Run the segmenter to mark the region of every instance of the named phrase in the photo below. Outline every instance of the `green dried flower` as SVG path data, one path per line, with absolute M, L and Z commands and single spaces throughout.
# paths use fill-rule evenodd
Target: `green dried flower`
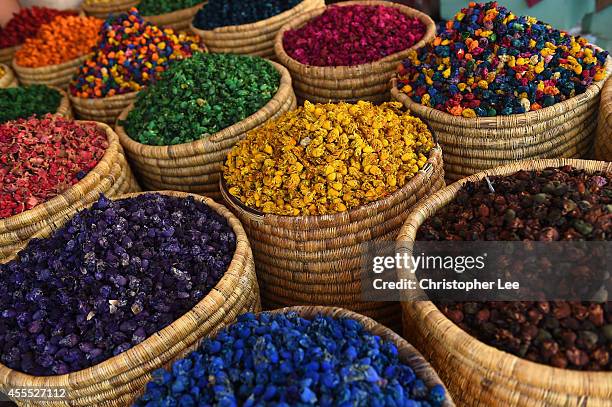
M 193 7 L 203 2 L 203 0 L 142 0 L 137 6 L 142 16 L 148 16 L 164 14 Z
M 62 97 L 61 93 L 55 89 L 42 85 L 26 86 L 0 89 L 0 124 L 5 122 L 22 118 L 27 118 L 33 115 L 37 115 L 41 116 L 48 113 L 56 113 L 60 105 Z
M 141 143 L 151 145 L 172 145 L 190 142 L 211 135 L 244 119 L 261 109 L 277 92 L 280 82 L 280 74 L 270 63 L 261 58 L 241 55 L 196 53 L 192 58 L 176 62 L 162 76 L 161 80 L 140 93 L 133 109 L 122 124 L 130 137 Z

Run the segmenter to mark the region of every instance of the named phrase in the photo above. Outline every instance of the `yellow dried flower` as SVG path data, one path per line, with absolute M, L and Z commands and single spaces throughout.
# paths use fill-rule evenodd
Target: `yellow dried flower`
M 229 153 L 224 168 L 224 177 L 230 193 L 246 205 L 264 212 L 291 216 L 324 214 L 342 212 L 386 197 L 405 185 L 426 163 L 429 151 L 434 147 L 433 135 L 422 121 L 403 111 L 401 103 L 391 102 L 376 106 L 369 102 L 360 101 L 356 103 L 316 104 L 305 102 L 304 106 L 289 112 L 251 131 Z
M 2 66 L 0 66 L 0 78 L 2 78 L 6 73 L 6 72 Z

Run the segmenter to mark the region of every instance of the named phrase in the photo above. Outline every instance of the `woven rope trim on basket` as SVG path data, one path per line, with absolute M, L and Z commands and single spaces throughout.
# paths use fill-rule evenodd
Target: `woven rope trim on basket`
M 385 341 L 391 342 L 397 347 L 400 360 L 413 369 L 418 378 L 423 380 L 429 388 L 437 384 L 441 385 L 446 389 L 447 399 L 442 405 L 442 407 L 453 407 L 455 405 L 450 394 L 441 380 L 433 368 L 418 350 L 404 339 L 385 326 L 380 324 L 368 317 L 342 308 L 314 306 L 296 306 L 270 311 L 268 313 L 277 314 L 295 312 L 304 319 L 312 319 L 318 315 L 328 316 L 335 319 L 348 318 L 355 320 L 361 323 L 365 330 Z
M 98 127 L 105 131 L 108 139 L 108 147 L 103 156 L 96 166 L 80 181 L 61 194 L 56 196 L 45 202 L 36 206 L 31 209 L 14 216 L 0 220 L 0 235 L 6 233 L 20 229 L 25 225 L 43 221 L 56 213 L 71 207 L 78 203 L 81 199 L 83 195 L 94 189 L 99 182 L 107 173 L 107 169 L 112 167 L 113 163 L 117 160 L 118 156 L 124 154 L 116 133 L 107 125 L 100 123 L 96 123 Z
M 18 85 L 18 82 L 16 77 L 13 71 L 9 66 L 2 63 L 0 63 L 0 68 L 5 71 L 4 76 L 0 77 L 0 88 L 5 88 L 14 87 Z
M 595 144 L 595 158 L 607 161 L 612 161 L 612 81 L 609 77 L 605 84 L 601 95 L 601 99 L 598 122 L 597 133 L 597 138 Z
M 0 389 L 34 386 L 41 387 L 67 387 L 72 402 L 61 402 L 56 405 L 92 405 L 107 401 L 109 405 L 124 405 L 126 401 L 131 401 L 141 393 L 145 384 L 150 378 L 150 373 L 153 369 L 165 365 L 195 348 L 203 337 L 215 332 L 226 324 L 232 322 L 241 313 L 249 311 L 257 313 L 260 309 L 259 290 L 256 281 L 252 254 L 248 240 L 240 222 L 228 209 L 209 198 L 172 191 L 155 191 L 151 192 L 182 198 L 189 196 L 204 203 L 226 219 L 236 235 L 236 250 L 225 274 L 213 289 L 192 309 L 169 325 L 130 349 L 96 365 L 73 373 L 56 376 L 36 377 L 10 369 L 0 363 Z M 38 233 L 37 237 L 46 237 L 60 224 Z M 145 193 L 135 193 L 113 198 L 115 200 L 138 196 Z
M 431 358 L 438 356 L 441 361 L 448 360 L 455 361 L 465 367 L 463 372 L 452 371 L 444 372 L 441 365 L 439 371 L 444 376 L 461 375 L 468 383 L 462 382 L 466 386 L 474 386 L 482 380 L 488 380 L 492 384 L 486 387 L 497 399 L 490 405 L 501 406 L 516 406 L 520 405 L 541 406 L 582 405 L 588 399 L 588 405 L 603 406 L 609 401 L 612 394 L 612 372 L 584 372 L 555 368 L 523 359 L 485 344 L 471 336 L 444 316 L 431 301 L 417 301 L 403 304 L 405 320 L 418 327 L 424 337 L 423 344 Z M 397 239 L 398 250 L 411 250 L 419 227 L 424 221 L 453 200 L 456 194 L 466 182 L 482 180 L 485 175 L 509 175 L 521 170 L 537 170 L 568 165 L 591 172 L 598 171 L 612 172 L 612 163 L 573 159 L 543 159 L 521 161 L 475 174 L 451 185 L 434 194 L 417 206 L 410 215 L 403 226 Z M 557 399 L 556 403 L 547 403 L 532 394 L 526 397 L 525 393 L 542 389 L 549 395 L 546 400 Z M 452 392 L 457 396 L 463 392 L 456 387 Z M 467 404 L 477 402 L 468 397 Z M 414 333 L 406 331 L 406 337 Z
M 168 26 L 177 29 L 185 29 L 189 27 L 194 16 L 198 11 L 201 8 L 208 2 L 204 1 L 192 7 L 178 10 L 172 12 L 159 15 L 143 16 L 143 19 L 150 22 L 155 25 L 160 26 Z
M 101 18 L 106 18 L 109 14 L 114 13 L 119 13 L 127 11 L 131 8 L 137 6 L 140 0 L 116 0 L 106 3 L 93 3 L 88 5 L 83 2 L 82 6 L 82 10 L 88 15 Z
M 435 24 L 429 16 L 421 12 L 406 6 L 386 1 L 370 0 L 363 0 L 359 1 L 348 1 L 321 8 L 302 14 L 282 27 L 277 34 L 275 40 L 275 52 L 278 60 L 293 73 L 299 77 L 318 78 L 328 80 L 365 77 L 389 71 L 389 63 L 393 63 L 392 71 L 395 71 L 395 64 L 405 58 L 411 50 L 420 48 L 435 37 Z M 283 38 L 286 31 L 296 29 L 301 27 L 314 18 L 320 15 L 329 7 L 342 7 L 351 5 L 380 5 L 399 9 L 402 13 L 420 20 L 426 25 L 426 31 L 424 37 L 410 48 L 387 56 L 377 61 L 355 66 L 324 67 L 305 65 L 290 57 L 283 48 Z
M 6 64 L 7 65 L 11 65 L 15 52 L 22 46 L 20 45 L 12 47 L 4 48 L 0 48 L 0 63 Z
M 409 109 L 420 117 L 426 118 L 430 123 L 435 125 L 439 123 L 454 127 L 460 133 L 466 131 L 476 137 L 489 138 L 490 134 L 482 134 L 474 129 L 495 130 L 509 128 L 523 128 L 538 123 L 554 119 L 559 116 L 572 111 L 598 97 L 607 77 L 612 73 L 612 57 L 608 56 L 605 66 L 606 70 L 605 79 L 590 85 L 585 92 L 581 94 L 549 107 L 527 113 L 504 116 L 468 118 L 461 117 L 416 103 L 404 93 L 397 89 L 397 79 L 393 78 L 391 82 L 391 93 L 393 98 L 401 102 Z M 511 133 L 508 137 L 514 137 L 524 132 Z
M 281 75 L 279 87 L 273 98 L 257 112 L 243 120 L 208 137 L 188 143 L 166 146 L 153 146 L 142 144 L 129 137 L 119 122 L 126 119 L 129 111 L 133 108 L 133 104 L 124 110 L 118 120 L 117 129 L 121 143 L 131 157 L 144 157 L 162 161 L 167 160 L 173 166 L 178 166 L 176 161 L 221 150 L 228 148 L 223 142 L 235 143 L 235 138 L 249 130 L 262 124 L 278 111 L 289 98 L 293 97 L 290 74 L 283 66 L 268 60 Z

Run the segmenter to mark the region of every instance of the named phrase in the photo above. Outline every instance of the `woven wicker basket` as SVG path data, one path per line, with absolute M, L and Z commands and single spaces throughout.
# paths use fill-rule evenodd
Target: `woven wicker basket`
M 137 6 L 140 0 L 116 0 L 106 3 L 96 3 L 89 5 L 82 3 L 82 9 L 86 15 L 95 17 L 105 19 L 111 14 L 116 14 L 126 12 L 131 8 Z
M 105 123 L 110 125 L 114 125 L 118 117 L 124 109 L 136 100 L 138 92 L 130 92 L 130 93 L 101 98 L 88 98 L 76 97 L 69 93 L 69 97 L 77 117 L 84 120 L 91 120 Z
M 226 325 L 232 323 L 238 315 L 247 312 L 258 312 L 261 307 L 252 254 L 247 237 L 240 223 L 228 209 L 205 197 L 170 191 L 162 191 L 158 193 L 183 198 L 189 196 L 206 204 L 226 219 L 236 235 L 237 247 L 227 271 L 211 292 L 192 309 L 168 326 L 129 350 L 92 367 L 76 372 L 58 376 L 36 377 L 24 374 L 8 368 L 0 363 L 0 392 L 12 388 L 35 387 L 62 387 L 67 389 L 69 400 L 54 403 L 48 402 L 32 405 L 59 406 L 127 406 L 144 391 L 145 384 L 150 380 L 152 371 L 163 366 L 167 366 L 173 361 L 184 356 L 198 346 L 201 339 L 215 333 Z M 48 236 L 54 228 L 50 227 L 36 235 L 38 237 Z M 134 197 L 141 193 L 120 195 L 114 199 Z
M 322 14 L 327 9 L 323 7 L 303 14 L 290 21 L 280 29 L 275 39 L 274 47 L 276 56 L 280 63 L 287 67 L 291 73 L 294 85 L 294 89 L 300 103 L 306 100 L 316 103 L 334 102 L 343 100 L 347 101 L 368 100 L 376 103 L 389 100 L 389 82 L 396 71 L 397 64 L 406 58 L 409 50 L 401 51 L 371 63 L 355 66 L 324 67 L 305 65 L 290 57 L 283 48 L 283 38 L 286 31 L 296 29 L 301 27 L 314 18 Z M 399 9 L 403 13 L 411 17 L 418 17 L 426 26 L 426 31 L 424 37 L 409 49 L 419 49 L 435 37 L 435 24 L 428 15 L 406 6 L 386 1 L 367 0 L 363 1 L 346 1 L 329 7 L 356 5 L 382 5 Z
M 444 386 L 444 384 L 435 371 L 418 350 L 404 339 L 390 329 L 366 316 L 342 308 L 315 306 L 296 306 L 270 311 L 273 313 L 282 313 L 295 312 L 305 319 L 312 319 L 318 315 L 328 316 L 336 319 L 345 318 L 349 318 L 361 323 L 365 330 L 379 337 L 385 341 L 391 342 L 396 345 L 401 362 L 411 367 L 414 371 L 417 377 L 424 381 L 428 388 L 438 384 Z M 447 399 L 442 405 L 442 407 L 451 407 L 455 406 L 451 396 L 447 390 Z
M 106 132 L 109 142 L 109 146 L 102 158 L 94 168 L 83 179 L 61 194 L 31 209 L 14 216 L 0 220 L 0 261 L 9 256 L 19 249 L 34 235 L 46 227 L 70 215 L 83 206 L 98 199 L 101 192 L 110 197 L 129 192 L 140 191 L 139 187 L 133 176 L 125 157 L 117 136 L 111 128 L 104 124 L 97 124 Z
M 7 88 L 14 87 L 18 86 L 18 81 L 13 71 L 9 66 L 2 63 L 0 63 L 0 68 L 5 71 L 4 76 L 0 77 L 0 88 Z
M 85 55 L 61 64 L 34 68 L 24 67 L 17 64 L 15 58 L 13 59 L 12 66 L 18 77 L 20 83 L 24 85 L 35 84 L 41 84 L 59 87 L 63 89 L 67 88 L 74 74 L 76 74 L 80 65 L 87 59 L 89 55 Z
M 202 38 L 210 52 L 224 53 L 243 54 L 258 56 L 271 59 L 275 58 L 274 46 L 274 42 L 277 32 L 282 26 L 295 18 L 302 13 L 324 6 L 324 0 L 304 0 L 291 9 L 270 18 L 253 23 L 235 26 L 218 27 L 212 30 L 202 30 L 195 27 L 191 23 L 191 30 Z
M 16 47 L 2 48 L 0 50 L 0 63 L 4 64 L 9 65 L 11 64 L 14 57 L 15 52 L 21 47 L 19 46 L 14 46 Z
M 595 159 L 612 162 L 612 80 L 608 79 L 605 84 L 601 96 L 601 100 L 599 112 L 597 132 L 595 144 Z
M 610 407 L 612 399 L 612 372 L 583 372 L 555 368 L 525 360 L 487 345 L 472 337 L 444 316 L 432 302 L 426 301 L 402 302 L 404 325 L 404 336 L 419 349 L 432 364 L 451 391 L 457 403 L 463 406 L 497 406 L 504 407 L 523 406 L 538 407 L 569 406 Z M 612 171 L 612 163 L 571 159 L 549 159 L 517 162 L 473 175 L 438 192 L 419 204 L 409 216 L 400 232 L 397 245 L 401 249 L 411 249 L 418 229 L 422 223 L 439 209 L 452 201 L 462 185 L 469 181 L 481 180 L 486 175 L 508 175 L 523 169 L 527 170 L 570 165 L 590 172 L 599 171 Z
M 58 91 L 62 96 L 59 107 L 55 113 L 62 116 L 67 119 L 73 119 L 73 113 L 71 107 L 69 98 L 67 92 L 59 88 L 53 87 L 52 88 Z
M 528 113 L 494 117 L 472 118 L 459 117 L 413 102 L 407 95 L 396 88 L 396 79 L 392 79 L 392 98 L 400 101 L 417 116 L 427 121 L 435 131 L 444 150 L 445 172 L 448 179 L 454 181 L 481 171 L 518 160 L 541 158 L 582 158 L 591 152 L 595 134 L 602 81 L 593 84 L 582 94 L 552 106 Z M 608 57 L 606 67 L 609 74 L 612 70 L 612 58 Z
M 148 189 L 170 189 L 205 194 L 216 199 L 220 199 L 219 188 L 219 179 L 222 166 L 231 148 L 250 130 L 296 107 L 296 100 L 291 85 L 291 78 L 287 70 L 279 64 L 271 62 L 281 74 L 280 86 L 274 97 L 260 110 L 246 119 L 220 131 L 209 137 L 189 143 L 170 146 L 151 146 L 142 144 L 129 137 L 122 126 L 118 123 L 116 128 L 119 138 L 142 185 Z M 131 105 L 119 116 L 119 121 L 125 120 L 133 105 Z
M 207 3 L 207 0 L 192 7 L 164 14 L 151 16 L 142 16 L 145 20 L 150 22 L 157 26 L 166 27 L 170 27 L 177 31 L 184 31 L 189 29 L 194 16 L 198 11 L 203 6 Z
M 361 280 L 363 244 L 372 241 L 393 241 L 410 210 L 416 203 L 444 186 L 442 155 L 440 148 L 436 147 L 432 151 L 425 167 L 403 187 L 388 197 L 361 207 L 340 213 L 320 216 L 302 216 L 296 217 L 267 214 L 248 208 L 227 191 L 227 186 L 222 182 L 221 190 L 224 200 L 245 226 L 253 248 L 264 308 L 271 309 L 294 305 L 318 305 L 343 307 L 368 316 L 398 331 L 401 326 L 401 314 L 398 302 L 362 302 Z

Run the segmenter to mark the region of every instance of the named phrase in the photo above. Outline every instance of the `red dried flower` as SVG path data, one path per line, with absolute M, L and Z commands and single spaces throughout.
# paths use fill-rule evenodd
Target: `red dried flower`
M 97 165 L 109 145 L 105 132 L 92 123 L 79 123 L 56 116 L 48 115 L 39 119 L 34 117 L 15 121 L 10 121 L 0 125 L 0 219 L 16 215 L 56 196 L 75 184 Z
M 359 65 L 375 61 L 397 52 L 407 49 L 423 38 L 426 29 L 425 24 L 415 17 L 409 17 L 396 8 L 384 6 L 372 6 L 355 5 L 351 6 L 331 6 L 321 15 L 307 23 L 304 27 L 286 32 L 283 38 L 283 46 L 288 55 L 303 64 L 318 66 L 350 66 Z

